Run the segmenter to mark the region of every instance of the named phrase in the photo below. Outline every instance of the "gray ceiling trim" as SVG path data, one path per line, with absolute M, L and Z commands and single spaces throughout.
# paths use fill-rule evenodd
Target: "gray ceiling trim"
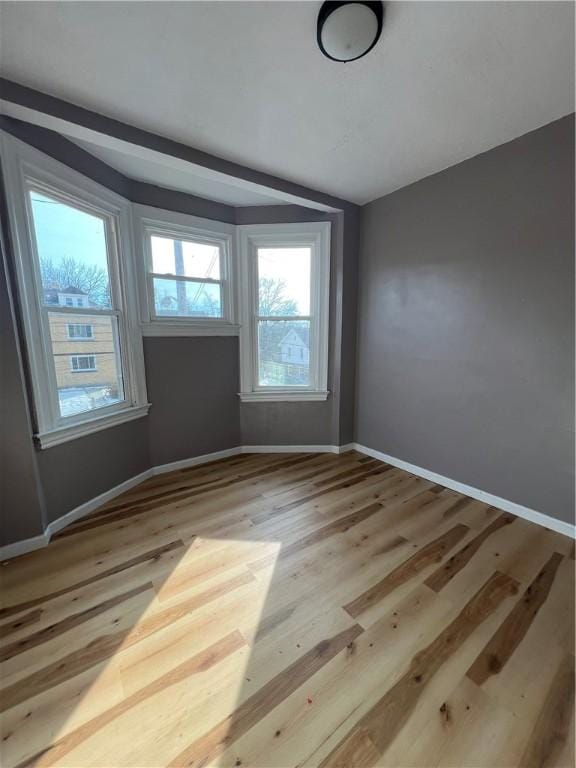
M 183 192 L 164 188 L 129 178 L 80 147 L 73 142 L 54 131 L 5 116 L 0 116 L 0 128 L 21 140 L 133 202 L 228 223 L 236 223 L 236 209 L 232 206 L 213 201 Z
M 301 206 L 288 204 L 236 207 L 180 191 L 165 188 L 128 177 L 58 133 L 49 129 L 9 117 L 0 115 L 0 129 L 68 166 L 135 203 L 232 224 L 248 224 L 277 223 L 330 220 L 331 213 Z
M 0 78 L 0 97 L 9 102 L 38 111 L 100 133 L 137 145 L 243 180 L 265 186 L 284 193 L 294 195 L 321 204 L 344 210 L 359 208 L 355 204 L 277 177 L 210 154 L 181 143 L 103 115 L 4 78 Z

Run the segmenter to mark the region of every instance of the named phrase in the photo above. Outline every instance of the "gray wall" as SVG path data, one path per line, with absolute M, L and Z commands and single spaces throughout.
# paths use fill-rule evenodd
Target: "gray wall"
M 572 115 L 366 205 L 363 211 L 357 368 L 356 436 L 359 443 L 566 521 L 574 519 L 573 389 L 574 356 L 574 119 Z
M 40 478 L 46 501 L 47 518 L 50 523 L 77 507 L 142 472 L 150 467 L 147 422 L 147 416 L 102 431 L 36 452 Z
M 146 338 L 144 346 L 148 395 L 152 406 L 147 417 L 151 464 L 155 466 L 241 445 L 238 395 L 239 389 L 238 337 L 183 337 L 179 338 Z
M 21 357 L 13 304 L 6 277 L 5 246 L 4 239 L 0 237 L 0 546 L 42 534 L 45 525 L 44 502 L 35 459 L 30 416 L 24 384 L 23 362 Z

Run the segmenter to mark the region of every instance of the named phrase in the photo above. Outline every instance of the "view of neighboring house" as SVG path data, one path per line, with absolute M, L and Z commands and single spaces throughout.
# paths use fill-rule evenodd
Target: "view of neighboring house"
M 118 398 L 117 364 L 114 341 L 114 320 L 110 315 L 62 313 L 49 312 L 49 322 L 57 384 L 62 415 L 103 406 Z M 54 307 L 90 307 L 87 293 L 73 286 L 68 286 L 64 289 L 52 288 L 44 290 L 45 303 Z
M 291 329 L 284 337 L 280 343 L 281 357 L 281 361 L 284 363 L 307 366 L 309 365 L 309 335 L 305 329 Z
M 44 288 L 44 303 L 47 305 L 53 305 L 71 307 L 90 307 L 88 295 L 83 291 L 73 286 L 68 286 L 62 290 L 58 287 Z

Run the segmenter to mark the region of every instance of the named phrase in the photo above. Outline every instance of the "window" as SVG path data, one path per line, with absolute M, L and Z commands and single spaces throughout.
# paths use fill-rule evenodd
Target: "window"
M 142 256 L 146 267 L 146 281 L 143 304 L 148 308 L 143 318 L 145 331 L 158 335 L 206 333 L 237 332 L 237 326 L 233 325 L 233 307 L 230 274 L 231 231 L 228 225 L 209 222 L 163 211 L 163 219 L 141 217 Z M 148 209 L 136 205 L 137 213 Z
M 71 365 L 71 370 L 74 372 L 96 371 L 96 358 L 94 355 L 86 356 L 75 355 L 70 357 Z
M 304 224 L 252 226 L 240 227 L 240 259 L 242 282 L 243 324 L 241 334 L 241 399 L 246 400 L 318 400 L 327 398 L 328 315 L 330 226 L 327 222 Z
M 137 301 L 130 252 L 130 205 L 122 199 L 17 141 L 3 136 L 2 145 L 6 186 L 10 191 L 10 221 L 15 233 L 17 274 L 31 371 L 39 442 L 44 447 L 145 414 L 147 410 L 141 341 L 138 330 Z
M 68 339 L 73 340 L 79 340 L 92 339 L 94 338 L 93 331 L 93 327 L 91 324 L 69 323 L 67 325 L 67 331 Z

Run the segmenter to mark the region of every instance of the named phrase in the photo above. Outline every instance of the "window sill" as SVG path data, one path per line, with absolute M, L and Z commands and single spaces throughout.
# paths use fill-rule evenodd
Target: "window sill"
M 242 402 L 293 402 L 316 401 L 324 401 L 328 399 L 329 391 L 311 391 L 277 390 L 275 391 L 242 392 L 238 394 Z
M 142 336 L 147 337 L 213 336 L 238 336 L 240 328 L 239 325 L 224 322 L 220 323 L 191 323 L 168 321 L 170 322 L 151 322 L 142 324 Z
M 38 434 L 34 436 L 40 448 L 45 449 L 127 422 L 132 421 L 147 415 L 150 407 L 149 403 L 145 405 L 132 407 L 103 416 L 97 417 L 80 423 Z

